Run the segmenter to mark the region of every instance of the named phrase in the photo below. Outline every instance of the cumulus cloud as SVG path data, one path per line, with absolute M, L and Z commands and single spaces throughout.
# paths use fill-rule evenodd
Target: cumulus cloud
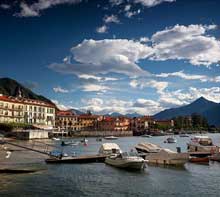
M 93 75 L 83 74 L 82 75 L 78 75 L 78 76 L 80 79 L 84 79 L 88 80 L 91 79 L 95 80 L 99 82 L 108 81 L 117 81 L 118 79 L 119 78 L 109 77 L 102 77 Z
M 123 3 L 125 1 L 123 0 L 109 0 L 110 4 L 113 6 L 117 6 Z
M 82 91 L 89 92 L 107 92 L 105 91 L 112 89 L 109 87 L 104 85 L 92 84 L 86 84 L 81 87 L 82 89 Z
M 54 92 L 59 93 L 69 93 L 69 90 L 63 88 L 59 86 L 53 88 Z
M 186 80 L 200 80 L 202 82 L 220 82 L 220 76 L 211 77 L 206 75 L 202 75 L 190 74 L 184 73 L 184 72 L 182 69 L 181 71 L 169 73 L 165 73 L 157 74 L 154 76 L 163 78 L 174 77 L 179 77 Z
M 171 2 L 175 2 L 175 0 L 137 0 L 133 1 L 136 3 L 140 3 L 144 6 L 149 7 L 153 7 L 162 3 L 166 2 L 171 3 Z
M 21 12 L 15 14 L 16 16 L 23 17 L 30 17 L 39 16 L 41 11 L 57 5 L 62 4 L 74 4 L 79 3 L 82 1 L 80 0 L 38 0 L 38 1 L 31 4 L 27 4 L 23 2 L 20 3 Z
M 175 25 L 175 26 L 155 33 L 151 39 L 153 45 L 154 53 L 150 60 L 158 60 L 162 61 L 167 60 L 187 60 L 193 65 L 203 65 L 208 66 L 214 63 L 218 63 L 220 60 L 220 41 L 214 37 L 207 35 L 207 31 L 215 29 L 218 26 L 214 25 L 191 25 L 187 26 L 181 25 Z
M 162 110 L 163 109 L 158 102 L 141 98 L 134 101 L 130 101 L 115 99 L 109 99 L 105 100 L 100 98 L 94 98 L 90 99 L 83 99 L 82 101 L 85 105 L 80 109 L 85 110 L 90 110 L 97 113 L 104 114 L 115 112 L 122 113 L 120 114 L 134 113 L 138 113 L 144 115 L 149 114 L 147 115 L 152 115 Z
M 96 31 L 98 33 L 107 33 L 108 27 L 105 25 L 102 26 L 98 27 L 97 26 Z
M 8 4 L 0 4 L 0 8 L 5 9 L 3 10 L 7 10 L 11 8 L 12 7 Z
M 98 40 L 98 41 L 90 39 L 91 40 L 85 40 L 81 43 L 71 49 L 72 54 L 73 58 L 77 63 L 70 64 L 65 62 L 58 64 L 56 63 L 49 65 L 49 68 L 61 73 L 68 74 L 83 75 L 81 74 L 93 75 L 113 73 L 123 74 L 131 77 L 140 76 L 147 76 L 149 73 L 138 66 L 139 60 L 144 59 L 151 55 L 152 49 L 149 47 L 136 41 L 124 39 L 110 39 Z
M 165 81 L 147 80 L 145 79 L 135 79 L 130 81 L 130 86 L 133 88 L 138 88 L 142 89 L 146 87 L 151 88 L 155 88 L 159 94 L 160 93 L 162 92 L 168 87 L 169 83 Z
M 108 16 L 107 14 L 103 19 L 103 21 L 106 23 L 120 23 L 120 21 L 117 16 L 112 14 L 113 15 Z

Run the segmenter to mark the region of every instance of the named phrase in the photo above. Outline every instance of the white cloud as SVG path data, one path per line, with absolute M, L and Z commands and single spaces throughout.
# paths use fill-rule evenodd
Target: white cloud
M 138 88 L 142 89 L 146 87 L 151 88 L 155 88 L 159 94 L 160 93 L 162 92 L 168 87 L 169 83 L 165 81 L 161 81 L 141 79 L 135 79 L 130 81 L 130 86 L 134 88 Z
M 84 74 L 78 75 L 78 77 L 82 79 L 88 79 L 86 80 L 92 79 L 96 80 L 100 82 L 105 81 L 116 81 L 119 79 L 112 77 L 103 77 L 92 75 Z
M 175 2 L 175 0 L 136 0 L 133 2 L 138 3 L 140 3 L 144 6 L 149 7 L 153 7 L 160 4 L 164 2 L 170 2 L 168 3 Z
M 184 72 L 183 70 L 181 71 L 170 73 L 163 73 L 155 75 L 157 77 L 165 78 L 172 77 L 179 77 L 186 80 L 200 80 L 202 82 L 220 82 L 220 76 L 210 77 L 206 75 L 200 75 L 192 74 L 194 75 L 185 73 Z
M 106 15 L 103 19 L 104 22 L 107 23 L 120 23 L 120 21 L 117 16 L 112 14 L 113 15 L 108 16 Z
M 170 91 L 165 91 L 161 93 L 159 101 L 163 107 L 167 108 L 179 106 L 188 104 L 201 97 L 203 97 L 214 102 L 220 103 L 220 89 L 219 87 L 203 88 L 189 87 L 189 89 L 185 90 L 179 90 L 168 92 Z
M 84 107 L 80 108 L 83 110 L 90 110 L 97 113 L 104 114 L 115 112 L 117 112 L 123 114 L 132 113 L 136 113 L 134 112 L 144 115 L 151 115 L 156 113 L 162 110 L 163 109 L 159 104 L 158 102 L 150 100 L 140 98 L 135 101 L 130 101 L 115 99 L 107 99 L 93 98 L 91 99 L 83 99 L 82 102 L 84 103 Z
M 0 4 L 0 8 L 5 9 L 6 10 L 11 8 L 12 7 L 8 4 Z
M 151 39 L 153 44 L 154 54 L 151 58 L 151 60 L 159 60 L 161 61 L 174 59 L 181 60 L 187 60 L 193 65 L 203 65 L 208 66 L 214 63 L 218 63 L 220 60 L 220 41 L 213 37 L 206 35 L 207 31 L 215 29 L 217 25 L 208 25 L 210 26 L 202 25 L 191 25 L 187 26 L 179 25 L 175 25 L 174 27 L 165 29 L 165 30 L 157 32 L 153 35 Z
M 57 5 L 62 4 L 74 4 L 79 3 L 82 1 L 80 0 L 38 0 L 38 1 L 33 3 L 29 5 L 23 2 L 20 3 L 21 12 L 15 14 L 16 16 L 23 17 L 31 17 L 38 16 L 40 15 L 40 11 L 44 10 Z
M 53 88 L 54 92 L 59 93 L 69 93 L 69 90 L 63 88 L 59 86 Z
M 145 43 L 150 41 L 151 40 L 147 37 L 142 37 L 139 39 L 141 43 Z
M 130 10 L 125 12 L 125 16 L 129 18 L 130 18 L 141 13 L 141 10 L 139 9 L 135 11 L 130 11 Z
M 49 68 L 61 73 L 68 74 L 83 75 L 81 74 L 93 75 L 113 73 L 121 74 L 126 75 L 131 77 L 140 76 L 148 76 L 149 74 L 148 72 L 140 68 L 137 64 L 139 60 L 144 59 L 151 55 L 152 49 L 149 47 L 136 41 L 124 39 L 110 39 L 98 40 L 98 41 L 90 39 L 91 40 L 85 40 L 81 43 L 71 49 L 73 55 L 73 59 L 79 63 L 71 63 L 73 64 L 66 63 L 56 64 L 56 63 L 49 65 Z
M 105 91 L 112 89 L 109 87 L 104 85 L 92 84 L 86 84 L 81 87 L 82 89 L 82 91 L 89 92 L 107 92 Z
M 113 6 L 117 6 L 123 3 L 125 1 L 123 0 L 109 0 L 110 4 Z
M 125 12 L 129 11 L 131 8 L 131 4 L 127 4 L 124 9 Z
M 104 26 L 98 27 L 96 28 L 96 32 L 99 33 L 107 33 L 108 27 L 106 25 L 102 25 Z

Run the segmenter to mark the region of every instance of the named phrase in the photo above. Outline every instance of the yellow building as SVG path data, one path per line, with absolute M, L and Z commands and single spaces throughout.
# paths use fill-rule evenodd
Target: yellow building
M 20 97 L 16 97 L 6 96 L 0 94 L 0 122 L 3 123 L 15 122 L 16 123 L 25 123 L 34 125 L 40 125 L 55 126 L 55 112 L 56 108 L 55 105 L 41 101 L 37 100 L 28 99 Z

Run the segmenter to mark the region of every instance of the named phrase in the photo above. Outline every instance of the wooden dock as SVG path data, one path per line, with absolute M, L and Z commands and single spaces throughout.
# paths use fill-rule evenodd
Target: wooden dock
M 55 157 L 52 157 L 45 160 L 46 163 L 56 164 L 63 163 L 91 163 L 95 162 L 95 163 L 99 162 L 103 163 L 105 161 L 106 155 L 84 155 L 80 156 L 71 156 L 59 158 Z

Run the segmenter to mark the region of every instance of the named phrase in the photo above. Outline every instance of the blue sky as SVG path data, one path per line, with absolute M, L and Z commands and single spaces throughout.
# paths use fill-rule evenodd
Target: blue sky
M 56 102 L 60 108 L 75 108 L 83 110 L 89 109 L 94 112 L 103 114 L 113 112 L 128 113 L 153 114 L 167 108 L 174 107 L 187 104 L 202 96 L 215 102 L 220 102 L 220 17 L 219 13 L 220 1 L 216 0 L 104 0 L 48 0 L 16 1 L 0 0 L 0 77 L 11 77 L 29 87 L 34 91 L 47 97 Z

